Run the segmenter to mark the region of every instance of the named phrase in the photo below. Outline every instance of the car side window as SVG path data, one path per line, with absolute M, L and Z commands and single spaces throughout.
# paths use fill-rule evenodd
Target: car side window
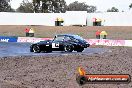
M 72 41 L 75 42 L 79 42 L 77 39 L 73 38 L 72 37 Z
M 55 38 L 54 41 L 63 41 L 64 40 L 64 36 L 59 36 Z
M 66 37 L 65 36 L 64 41 L 71 41 L 70 37 Z

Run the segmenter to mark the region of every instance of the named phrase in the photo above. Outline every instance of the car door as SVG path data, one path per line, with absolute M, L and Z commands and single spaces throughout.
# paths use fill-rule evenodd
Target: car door
M 64 36 L 57 36 L 59 37 L 55 37 L 52 43 L 52 50 L 55 51 L 59 51 L 63 50 L 63 46 Z

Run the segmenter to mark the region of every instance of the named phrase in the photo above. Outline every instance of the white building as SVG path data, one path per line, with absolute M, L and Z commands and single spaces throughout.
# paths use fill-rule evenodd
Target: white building
M 106 26 L 132 26 L 132 14 L 131 16 L 132 12 L 106 12 L 104 13 L 88 13 L 87 16 L 87 25 L 89 26 L 93 26 L 93 20 L 92 22 L 93 18 L 101 19 L 102 23 L 101 21 L 101 25 Z
M 74 25 L 86 25 L 87 12 L 85 11 L 69 11 L 65 13 L 13 13 L 1 12 L 0 15 L 0 25 L 42 25 L 51 26 L 55 26 L 55 22 L 57 18 L 62 18 L 64 21 L 63 25 L 65 26 Z
M 98 19 L 98 23 L 99 22 L 102 24 L 100 25 L 107 26 L 132 26 L 132 12 L 113 12 L 97 13 L 88 13 L 85 11 L 68 11 L 65 13 L 15 13 L 1 12 L 0 15 L 0 25 L 42 25 L 51 26 L 55 26 L 55 22 L 57 18 L 59 18 L 63 19 L 64 22 L 63 23 L 64 26 L 75 25 L 82 25 L 93 26 L 94 18 Z

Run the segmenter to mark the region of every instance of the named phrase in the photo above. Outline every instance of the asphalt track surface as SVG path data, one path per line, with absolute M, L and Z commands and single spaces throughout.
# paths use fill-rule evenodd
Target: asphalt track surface
M 41 56 L 39 55 L 43 56 L 44 54 L 44 56 L 49 55 L 62 55 L 77 54 L 89 54 L 102 53 L 106 51 L 105 49 L 101 48 L 86 48 L 83 52 L 79 53 L 78 53 L 74 51 L 70 53 L 63 52 L 59 51 L 54 51 L 51 53 L 36 53 L 30 52 L 30 45 L 32 44 L 28 43 L 14 43 L 0 42 L 0 57 L 16 56 Z

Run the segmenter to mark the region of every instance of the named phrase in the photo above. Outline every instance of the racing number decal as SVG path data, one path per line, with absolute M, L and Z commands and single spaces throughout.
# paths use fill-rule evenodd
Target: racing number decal
M 52 48 L 59 48 L 59 43 L 52 43 Z

